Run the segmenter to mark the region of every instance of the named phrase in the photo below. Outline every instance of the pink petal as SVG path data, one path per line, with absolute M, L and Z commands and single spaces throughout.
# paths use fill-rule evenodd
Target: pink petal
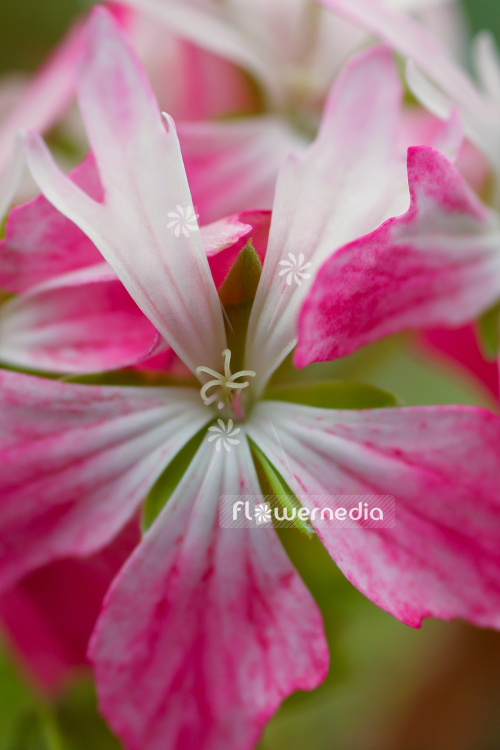
M 500 493 L 498 481 L 500 454 L 500 418 L 484 410 L 468 407 L 427 407 L 357 411 L 324 410 L 284 403 L 269 402 L 258 406 L 248 432 L 277 468 L 304 505 L 310 508 L 319 502 L 310 495 L 393 495 L 396 500 L 396 522 L 394 528 L 354 529 L 317 528 L 318 534 L 340 569 L 359 590 L 378 605 L 409 625 L 419 626 L 423 617 L 464 618 L 478 625 L 500 628 Z
M 295 357 L 296 364 L 301 367 L 311 362 L 345 356 L 363 345 L 398 331 L 442 325 L 459 325 L 472 319 L 493 304 L 500 295 L 500 265 L 498 220 L 477 199 L 453 165 L 437 152 L 427 146 L 409 149 L 408 176 L 412 199 L 410 209 L 404 216 L 390 220 L 375 232 L 339 250 L 321 268 L 299 317 L 299 343 Z
M 101 710 L 129 750 L 187 750 L 249 750 L 254 747 L 265 723 L 289 693 L 297 689 L 313 689 L 326 675 L 328 656 L 320 615 L 314 602 L 284 552 L 273 529 L 224 529 L 219 527 L 218 497 L 227 493 L 260 494 L 259 487 L 246 441 L 227 454 L 204 442 L 191 467 L 150 531 L 112 586 L 91 643 L 90 655 L 96 671 Z
M 105 594 L 115 576 L 140 540 L 138 522 L 133 520 L 109 546 L 91 557 L 58 561 L 32 573 L 21 581 L 18 585 L 0 596 L 0 616 L 3 632 L 33 680 L 47 692 L 56 692 L 67 682 L 75 668 L 79 668 L 87 664 L 86 649 Z
M 426 106 L 439 116 L 446 117 L 452 104 L 458 108 L 466 126 L 467 133 L 473 142 L 498 165 L 498 125 L 500 121 L 496 112 L 497 105 L 490 101 L 480 92 L 479 88 L 454 60 L 442 42 L 423 26 L 416 22 L 407 15 L 396 10 L 381 2 L 374 3 L 370 0 L 321 0 L 322 4 L 330 8 L 387 43 L 394 49 L 417 64 L 426 75 L 439 87 L 439 91 L 424 81 L 418 87 L 418 96 L 425 99 Z M 409 81 L 413 89 L 413 80 Z
M 167 225 L 167 214 L 180 204 L 186 211 L 192 204 L 173 121 L 165 127 L 145 75 L 113 20 L 103 8 L 94 9 L 86 34 L 84 62 L 79 77 L 79 101 L 105 193 L 104 203 L 100 204 L 92 200 L 60 173 L 40 139 L 34 133 L 27 137 L 27 155 L 32 171 L 47 197 L 63 213 L 87 233 L 113 268 L 140 308 L 193 372 L 200 364 L 214 368 L 219 365 L 220 353 L 225 347 L 226 339 L 221 308 L 199 232 L 179 233 L 179 239 Z
M 76 385 L 36 378 L 12 372 L 0 371 L 0 586 L 3 590 L 34 569 L 62 557 L 90 555 L 106 545 L 133 516 L 142 500 L 170 460 L 210 417 L 196 390 L 180 388 L 120 388 Z
M 64 111 L 73 96 L 75 84 L 75 69 L 81 50 L 81 26 L 77 25 L 71 29 L 52 56 L 36 74 L 25 88 L 14 107 L 3 120 L 0 131 L 0 173 L 4 170 L 10 158 L 17 131 L 30 128 L 43 131 L 50 127 Z
M 0 309 L 0 360 L 20 368 L 79 374 L 117 369 L 132 365 L 155 354 L 161 345 L 161 339 L 153 326 L 139 309 L 108 264 L 102 263 L 58 277 L 39 285 L 5 303 Z
M 274 117 L 260 117 L 226 122 L 181 123 L 178 128 L 183 157 L 194 201 L 203 223 L 216 220 L 223 216 L 238 213 L 247 209 L 271 209 L 279 170 L 282 162 L 289 151 L 303 153 L 307 142 L 281 119 Z
M 22 177 L 24 165 L 24 150 L 22 140 L 19 136 L 13 146 L 11 155 L 0 176 L 0 221 L 2 221 L 15 195 Z
M 177 35 L 192 42 L 197 46 L 210 51 L 236 64 L 252 73 L 265 87 L 268 95 L 279 101 L 282 96 L 280 74 L 280 67 L 273 53 L 274 49 L 272 45 L 265 45 L 254 33 L 248 33 L 248 19 L 245 13 L 240 13 L 237 5 L 232 8 L 231 14 L 217 2 L 188 2 L 181 0 L 126 0 L 127 4 L 162 22 Z
M 240 251 L 250 239 L 262 263 L 264 262 L 271 218 L 271 211 L 246 211 L 236 216 L 232 216 L 201 228 L 201 233 L 207 254 L 212 275 L 217 289 L 221 287 Z
M 385 219 L 403 210 L 408 203 L 403 164 L 397 152 L 397 143 L 401 97 L 401 89 L 392 55 L 386 48 L 375 48 L 352 59 L 338 79 L 331 93 L 317 139 L 303 156 L 290 155 L 284 162 L 277 185 L 268 250 L 249 325 L 245 367 L 256 371 L 261 386 L 296 344 L 296 323 L 300 306 L 320 265 L 341 245 L 359 236 L 361 231 L 372 231 Z M 291 254 L 296 258 L 303 253 L 307 262 L 312 262 L 311 279 L 299 286 L 294 282 L 287 288 L 286 282 L 279 276 L 279 262 Z
M 498 401 L 500 397 L 499 385 L 500 381 L 498 363 L 487 361 L 484 357 L 478 344 L 477 335 L 472 324 L 458 329 L 436 328 L 423 332 L 418 339 L 418 344 L 435 356 L 437 355 L 456 365 L 458 364 L 465 373 L 474 375 Z
M 30 202 L 19 206 L 11 211 L 5 229 L 5 237 L 0 243 L 0 286 L 10 292 L 23 291 L 54 276 L 79 268 L 101 262 L 103 258 L 93 243 L 73 222 L 69 220 L 50 204 L 45 197 L 41 196 Z M 102 200 L 103 193 L 93 155 L 89 155 L 70 175 L 71 179 L 91 197 L 98 201 Z

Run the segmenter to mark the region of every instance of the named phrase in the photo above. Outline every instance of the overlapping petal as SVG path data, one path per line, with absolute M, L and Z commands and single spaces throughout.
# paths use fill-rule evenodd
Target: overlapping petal
M 286 159 L 279 176 L 266 258 L 249 325 L 246 355 L 246 367 L 255 371 L 262 387 L 273 370 L 295 346 L 297 317 L 300 306 L 308 291 L 310 280 L 324 261 L 346 242 L 374 229 L 385 219 L 404 210 L 409 201 L 403 165 L 396 150 L 401 99 L 401 89 L 390 50 L 378 48 L 358 56 L 348 64 L 334 86 L 317 139 L 302 157 L 291 155 Z M 299 264 L 300 258 L 310 265 L 305 283 L 288 285 L 280 273 L 282 261 Z
M 75 271 L 39 285 L 5 303 L 0 309 L 0 360 L 11 365 L 31 370 L 79 374 L 117 369 L 135 364 L 153 355 L 166 345 L 150 322 L 139 309 L 109 265 L 102 263 Z
M 411 207 L 403 217 L 391 219 L 376 231 L 338 250 L 320 269 L 301 311 L 299 322 L 299 342 L 295 356 L 296 365 L 303 367 L 311 362 L 345 356 L 365 344 L 393 333 L 412 328 L 416 329 L 442 325 L 456 326 L 473 319 L 500 298 L 500 218 L 480 203 L 453 165 L 430 147 L 418 147 L 408 150 L 408 174 L 411 196 Z
M 268 402 L 257 407 L 248 430 L 250 435 L 278 469 L 305 507 L 313 508 L 312 495 L 393 495 L 396 501 L 396 522 L 393 528 L 375 529 L 317 528 L 317 532 L 333 558 L 350 581 L 376 604 L 411 626 L 419 626 L 424 617 L 463 618 L 482 626 L 500 627 L 500 493 L 498 485 L 498 468 L 500 457 L 500 418 L 486 411 L 469 407 L 424 407 L 353 411 L 324 410 L 284 403 Z
M 249 750 L 255 745 L 265 723 L 291 690 L 313 688 L 324 678 L 328 664 L 328 655 L 319 612 L 310 595 L 285 554 L 273 529 L 231 529 L 219 527 L 218 500 L 223 494 L 259 494 L 259 486 L 246 440 L 233 448 L 230 454 L 217 452 L 206 440 L 199 450 L 189 470 L 150 531 L 113 584 L 91 644 L 91 657 L 96 670 L 101 710 L 130 750 L 178 750 L 195 747 L 199 750 Z
M 282 161 L 289 152 L 302 153 L 306 146 L 306 140 L 281 119 L 273 116 L 223 122 L 181 123 L 178 128 L 182 151 L 194 203 L 200 215 L 201 223 L 208 222 L 249 209 L 272 209 L 277 177 Z
M 173 122 L 163 123 L 146 77 L 111 17 L 102 9 L 95 9 L 87 29 L 84 60 L 78 80 L 79 101 L 104 190 L 104 202 L 96 203 L 59 172 L 43 142 L 34 133 L 27 137 L 27 153 L 32 172 L 49 200 L 88 235 L 103 254 L 138 305 L 176 352 L 193 371 L 201 364 L 216 367 L 226 340 L 221 309 L 198 228 Z M 189 308 L 191 299 L 196 306 L 196 314 Z
M 470 77 L 453 59 L 441 41 L 428 30 L 407 15 L 381 3 L 375 3 L 368 0 L 321 0 L 322 3 L 386 42 L 394 49 L 416 63 L 427 79 L 414 68 L 410 69 L 409 82 L 414 91 L 434 113 L 445 118 L 453 105 L 458 108 L 464 122 L 467 134 L 476 146 L 481 149 L 496 167 L 500 169 L 498 134 L 500 118 L 497 104 L 482 92 Z
M 12 293 L 19 292 L 59 275 L 80 268 L 102 262 L 102 257 L 93 243 L 75 224 L 54 208 L 44 196 L 40 196 L 33 200 L 14 208 L 10 213 L 5 229 L 5 237 L 0 243 L 0 287 Z M 95 201 L 102 201 L 103 193 L 93 155 L 89 154 L 87 158 L 71 172 L 70 178 Z
M 5 589 L 32 570 L 60 557 L 89 555 L 106 545 L 134 515 L 140 503 L 165 467 L 182 447 L 210 418 L 195 389 L 158 389 L 82 386 L 41 379 L 2 370 L 0 374 L 0 571 L 0 589 Z

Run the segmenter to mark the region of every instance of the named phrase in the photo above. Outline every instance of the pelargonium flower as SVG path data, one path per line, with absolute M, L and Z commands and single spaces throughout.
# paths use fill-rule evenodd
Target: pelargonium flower
M 496 306 L 500 299 L 500 204 L 497 193 L 492 196 L 492 206 L 485 205 L 475 194 L 452 163 L 435 152 L 409 149 L 409 168 L 411 204 L 407 214 L 390 220 L 373 233 L 354 242 L 329 259 L 318 274 L 300 317 L 300 342 L 295 361 L 299 366 L 348 354 L 364 344 L 401 330 L 460 326 L 488 313 L 485 320 L 493 356 L 499 354 L 493 338 L 498 329 L 499 314 Z M 390 41 L 397 49 L 412 56 L 445 92 L 439 95 L 414 68 L 410 76 L 413 89 L 438 115 L 447 116 L 452 104 L 459 108 L 468 136 L 490 161 L 490 167 L 498 183 L 498 135 L 500 64 L 488 39 L 481 36 L 477 48 L 482 90 L 454 63 L 436 38 L 403 15 L 360 0 L 346 3 L 341 0 L 324 0 L 327 4 Z M 336 295 L 331 295 L 331 284 L 341 278 Z M 470 363 L 471 369 L 481 372 L 481 364 Z
M 297 314 L 309 291 L 310 279 L 290 286 L 279 275 L 280 259 L 303 253 L 314 274 L 322 261 L 358 232 L 370 230 L 407 200 L 393 146 L 401 93 L 392 57 L 384 47 L 360 56 L 347 67 L 332 92 L 318 139 L 302 157 L 291 155 L 284 164 L 278 184 L 263 269 L 248 246 L 238 260 L 258 282 L 246 334 L 236 313 L 250 304 L 244 283 L 226 289 L 227 326 L 199 232 L 172 238 L 168 211 L 192 204 L 173 121 L 163 122 L 145 75 L 106 12 L 97 9 L 91 19 L 79 81 L 79 100 L 104 191 L 103 202 L 96 202 L 59 171 L 37 134 L 26 137 L 31 171 L 50 202 L 88 234 L 145 315 L 199 380 L 196 387 L 133 388 L 79 385 L 1 372 L 0 475 L 0 585 L 6 586 L 33 569 L 59 557 L 89 555 L 103 546 L 129 521 L 166 467 L 170 487 L 157 507 L 148 506 L 148 530 L 109 590 L 91 645 L 102 711 L 130 750 L 196 747 L 241 750 L 252 747 L 269 717 L 290 691 L 315 687 L 324 677 L 329 663 L 320 614 L 271 527 L 226 529 L 218 524 L 218 497 L 227 494 L 261 494 L 254 459 L 276 471 L 304 506 L 312 511 L 318 495 L 376 494 L 397 496 L 398 526 L 386 529 L 316 529 L 324 544 L 345 575 L 374 602 L 410 625 L 419 625 L 424 616 L 462 617 L 482 625 L 500 627 L 499 493 L 496 478 L 499 454 L 500 418 L 481 409 L 459 407 L 346 410 L 337 398 L 343 387 L 275 394 L 266 390 L 272 374 L 297 342 Z M 237 425 L 239 444 L 216 451 L 207 429 L 219 420 Z M 388 403 L 371 391 L 372 407 Z
M 336 76 L 349 56 L 366 45 L 368 36 L 364 31 L 327 11 L 312 0 L 216 0 L 200 3 L 195 0 L 125 0 L 127 4 L 163 25 L 165 32 L 174 32 L 204 50 L 208 50 L 244 69 L 253 79 L 260 93 L 261 105 L 256 115 L 222 122 L 180 122 L 178 130 L 191 189 L 202 220 L 209 222 L 252 206 L 258 208 L 271 208 L 276 180 L 281 162 L 290 149 L 302 153 L 317 132 L 326 98 Z M 449 29 L 458 13 L 456 3 L 437 0 L 384 0 L 382 4 L 424 17 L 437 30 Z M 427 142 L 420 112 L 412 126 L 423 128 L 417 143 Z M 446 23 L 438 23 L 436 10 L 445 15 Z M 235 104 L 234 111 L 242 109 Z

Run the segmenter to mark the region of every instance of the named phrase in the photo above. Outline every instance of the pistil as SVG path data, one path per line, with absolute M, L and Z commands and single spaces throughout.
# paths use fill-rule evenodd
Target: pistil
M 249 381 L 235 382 L 241 378 L 256 377 L 256 372 L 249 370 L 243 370 L 232 374 L 230 369 L 231 353 L 230 349 L 225 349 L 222 353 L 224 360 L 224 373 L 222 374 L 208 367 L 201 366 L 196 369 L 196 375 L 204 373 L 214 378 L 203 385 L 200 391 L 201 398 L 206 406 L 210 405 L 217 401 L 219 410 L 223 410 L 226 406 L 230 407 L 237 419 L 241 419 L 243 415 L 243 411 L 240 392 L 245 389 L 250 385 Z M 217 392 L 213 393 L 209 397 L 208 392 L 213 388 L 217 388 Z

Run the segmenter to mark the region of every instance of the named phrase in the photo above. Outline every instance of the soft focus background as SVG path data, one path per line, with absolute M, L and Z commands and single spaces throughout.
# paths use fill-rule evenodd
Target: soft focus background
M 260 750 L 495 750 L 500 750 L 500 634 L 460 624 L 426 621 L 421 630 L 409 629 L 368 602 L 344 580 L 317 541 L 308 542 L 292 531 L 283 534 L 283 542 L 324 612 L 333 663 L 328 681 L 314 693 L 297 695 L 290 698 L 267 728 Z M 69 687 L 51 698 L 31 685 L 4 638 L 0 656 L 0 750 L 106 750 L 119 747 L 95 713 L 92 684 L 88 675 L 77 676 Z M 496 401 L 480 385 L 442 359 L 435 359 L 431 350 L 415 337 L 391 339 L 338 363 L 324 366 L 330 375 L 369 382 L 397 393 L 407 404 L 474 403 L 497 409 Z M 85 0 L 0 0 L 0 74 L 27 73 L 41 63 L 75 16 L 90 6 Z M 471 33 L 489 27 L 500 41 L 500 0 L 469 0 L 463 4 Z M 55 617 L 64 613 L 65 602 L 52 602 Z

